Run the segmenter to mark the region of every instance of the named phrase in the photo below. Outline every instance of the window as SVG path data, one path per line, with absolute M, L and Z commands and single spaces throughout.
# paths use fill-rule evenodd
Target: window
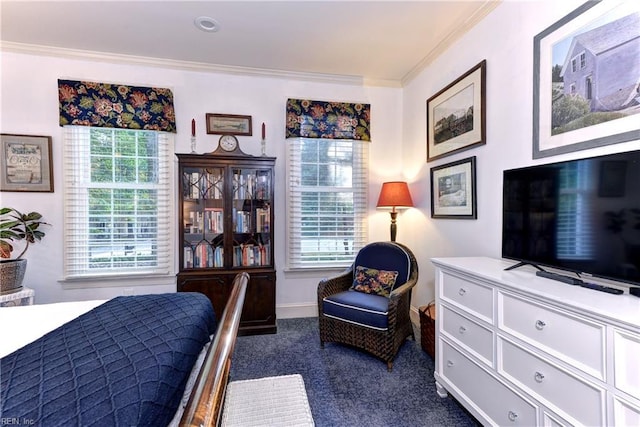
M 581 69 L 586 67 L 586 56 L 585 52 L 583 52 L 579 55 L 580 59 L 580 67 Z
M 65 279 L 121 275 L 166 275 L 171 272 L 172 254 L 171 226 L 173 218 L 171 168 L 170 158 L 173 151 L 173 137 L 166 133 L 151 131 L 139 131 L 120 129 L 65 126 L 65 232 Z
M 367 241 L 366 215 L 367 211 L 368 142 L 353 140 L 298 138 L 287 139 L 288 163 L 288 214 L 287 259 L 289 268 L 343 267 L 350 264 L 358 251 Z

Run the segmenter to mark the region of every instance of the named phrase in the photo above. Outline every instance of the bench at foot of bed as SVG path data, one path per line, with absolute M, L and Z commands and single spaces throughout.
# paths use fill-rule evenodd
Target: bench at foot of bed
M 227 427 L 250 426 L 254 425 L 307 426 L 314 426 L 313 420 L 302 377 L 298 374 L 248 380 L 234 381 L 228 383 L 226 393 L 221 425 Z

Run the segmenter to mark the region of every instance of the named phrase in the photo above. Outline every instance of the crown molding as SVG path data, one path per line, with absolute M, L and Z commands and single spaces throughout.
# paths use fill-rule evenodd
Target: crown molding
M 0 41 L 0 51 L 74 59 L 88 60 L 131 65 L 138 65 L 189 71 L 231 74 L 236 75 L 310 81 L 326 83 L 355 85 L 360 86 L 366 85 L 363 77 L 315 73 L 286 71 L 235 66 L 229 66 L 188 61 L 184 61 L 101 52 L 56 47 L 21 43 Z M 369 81 L 368 84 L 372 84 L 376 81 Z M 384 81 L 379 81 L 381 85 Z
M 451 32 L 433 49 L 410 71 L 401 79 L 401 86 L 404 87 L 409 83 L 432 62 L 449 48 L 449 47 L 483 19 L 499 5 L 504 0 L 485 0 L 484 4 L 472 15 L 467 18 L 462 24 L 458 26 Z

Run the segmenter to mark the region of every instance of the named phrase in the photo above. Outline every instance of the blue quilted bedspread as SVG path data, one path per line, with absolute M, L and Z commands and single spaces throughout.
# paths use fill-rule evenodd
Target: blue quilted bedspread
M 38 426 L 165 426 L 170 422 L 179 405 L 189 374 L 203 346 L 215 331 L 216 321 L 210 302 L 204 295 L 196 293 L 177 293 L 120 297 L 112 299 L 0 360 L 0 419 Z

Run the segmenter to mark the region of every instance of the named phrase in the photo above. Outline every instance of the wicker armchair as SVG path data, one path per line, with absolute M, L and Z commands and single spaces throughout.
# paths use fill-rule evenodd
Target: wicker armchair
M 418 277 L 418 266 L 414 255 L 406 246 L 393 242 L 378 242 L 369 244 L 361 249 L 351 267 L 339 275 L 321 280 L 318 286 L 319 329 L 321 346 L 326 342 L 335 342 L 350 345 L 366 351 L 387 362 L 387 368 L 391 372 L 394 359 L 400 347 L 408 336 L 415 338 L 409 312 L 411 299 L 411 290 L 416 285 Z M 384 273 L 397 273 L 396 280 L 388 296 L 356 291 L 353 287 L 356 276 L 362 273 L 362 266 Z

